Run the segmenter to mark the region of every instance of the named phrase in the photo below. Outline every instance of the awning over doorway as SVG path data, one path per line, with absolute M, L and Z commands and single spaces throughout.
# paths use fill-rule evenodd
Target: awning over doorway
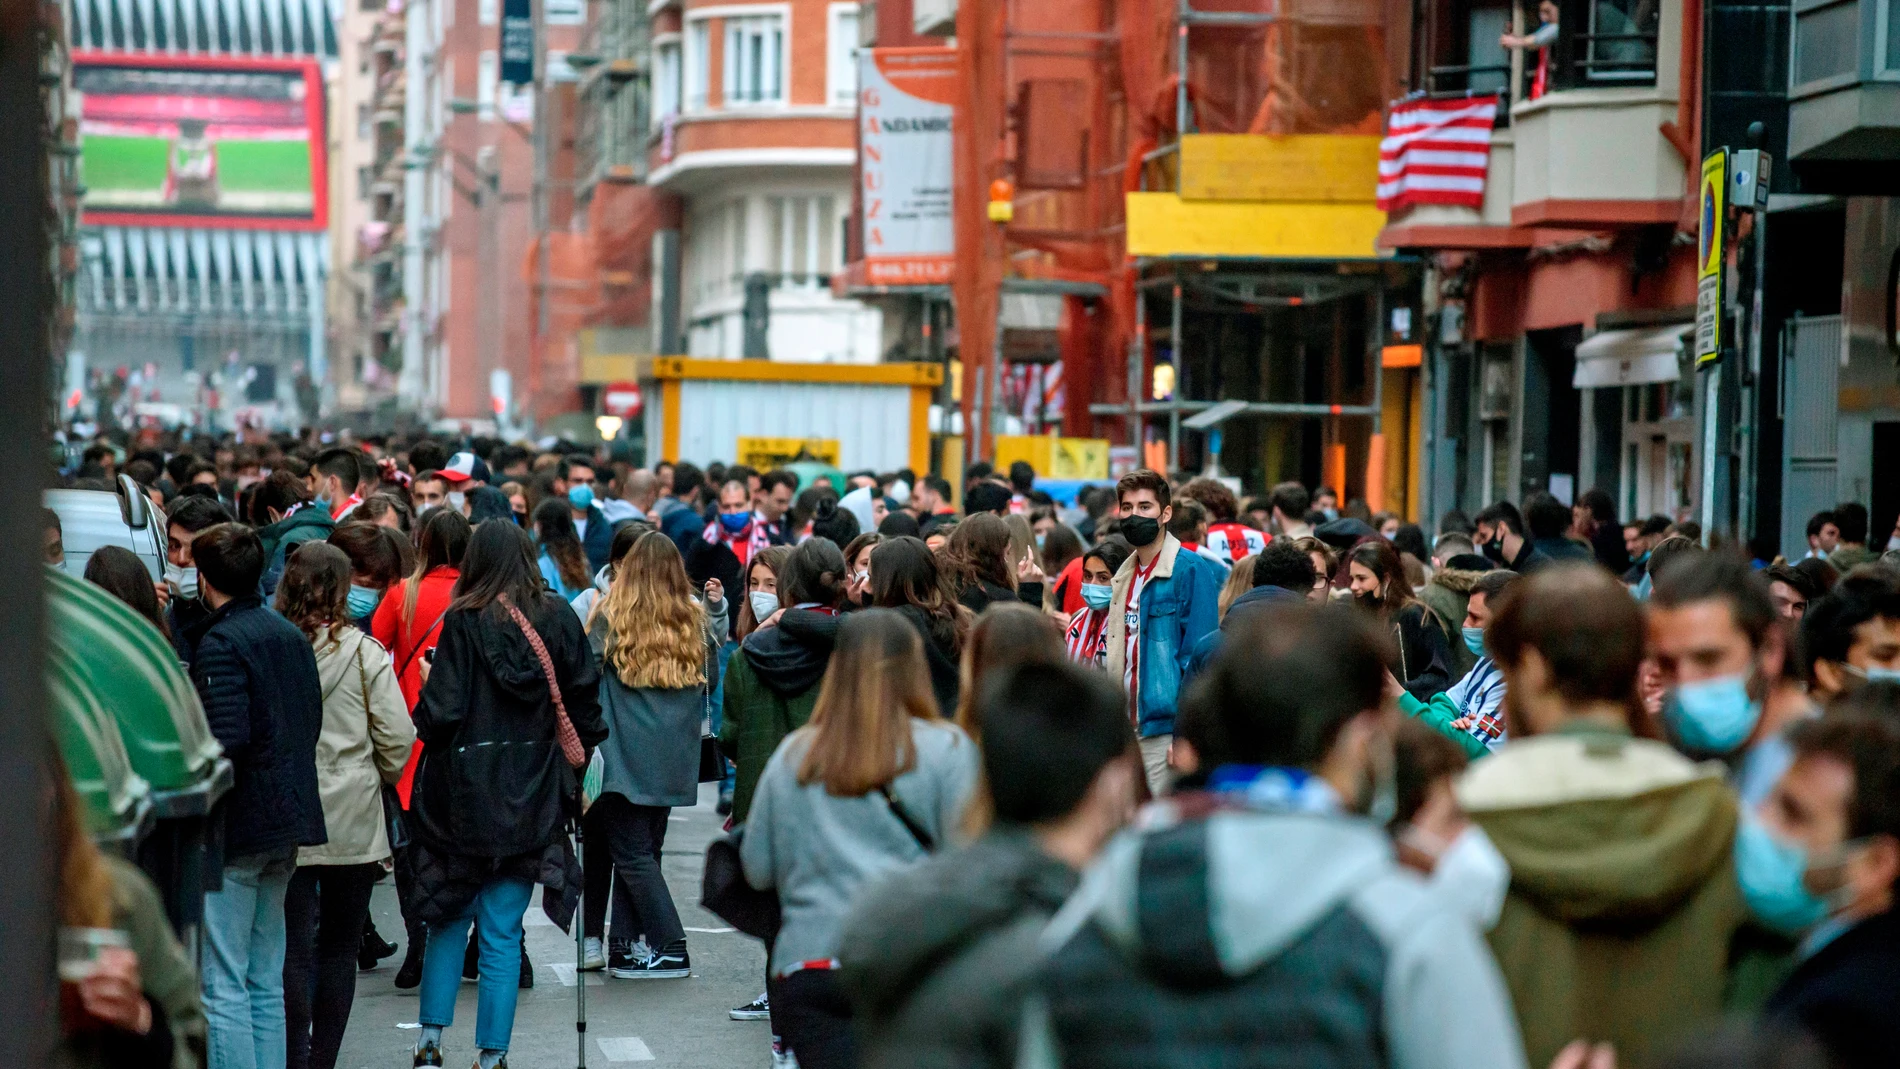
M 1601 331 L 1582 342 L 1576 350 L 1576 366 L 1572 384 L 1576 388 L 1601 388 L 1677 381 L 1681 377 L 1680 358 L 1684 336 L 1694 328 L 1689 324 L 1676 324 L 1660 327 Z

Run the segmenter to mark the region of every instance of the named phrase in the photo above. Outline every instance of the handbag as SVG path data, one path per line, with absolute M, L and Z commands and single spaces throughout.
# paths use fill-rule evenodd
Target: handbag
M 776 889 L 760 890 L 751 886 L 744 875 L 740 852 L 744 828 L 742 824 L 724 836 L 713 839 L 707 848 L 702 877 L 702 906 L 743 933 L 770 943 L 775 940 L 782 923 L 781 903 Z
M 384 782 L 380 784 L 380 794 L 389 846 L 392 851 L 403 849 L 409 845 L 410 838 L 400 797 L 393 785 Z M 371 693 L 361 644 L 358 644 L 356 659 L 363 704 L 366 717 L 371 713 Z
M 497 598 L 520 629 L 539 660 L 545 674 L 556 715 L 556 739 L 568 764 L 575 769 L 580 769 L 587 764 L 588 756 L 569 717 L 557 683 L 554 665 L 543 641 L 524 614 L 506 598 Z

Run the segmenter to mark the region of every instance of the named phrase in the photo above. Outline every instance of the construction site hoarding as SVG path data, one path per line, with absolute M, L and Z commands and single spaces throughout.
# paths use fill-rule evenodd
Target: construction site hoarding
M 956 250 L 952 213 L 954 100 L 957 92 L 957 61 L 955 48 L 869 48 L 860 54 L 860 204 L 866 282 L 873 285 L 945 284 L 952 276 Z
M 1381 255 L 1375 244 L 1386 217 L 1371 203 L 1235 201 L 1190 201 L 1169 192 L 1127 193 L 1127 252 L 1134 257 L 1262 258 L 1301 260 L 1373 259 Z
M 89 225 L 190 226 L 320 231 L 328 226 L 322 79 L 318 63 L 311 59 L 178 56 L 81 53 L 74 56 L 74 88 L 80 100 L 81 155 L 85 185 L 82 220 Z
M 1185 200 L 1298 201 L 1373 203 L 1376 197 L 1380 143 L 1378 136 L 1311 134 L 1284 135 L 1248 134 L 1191 134 L 1181 137 L 1179 193 Z

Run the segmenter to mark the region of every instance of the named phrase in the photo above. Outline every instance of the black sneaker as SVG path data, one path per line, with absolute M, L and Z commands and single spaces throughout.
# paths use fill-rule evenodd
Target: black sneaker
M 439 1067 L 445 1065 L 439 1046 L 433 1043 L 419 1044 L 414 1051 L 413 1067 Z
M 643 956 L 636 953 L 633 946 L 617 942 L 610 942 L 607 958 L 607 970 L 611 976 L 621 976 L 637 967 Z
M 768 994 L 763 993 L 748 1004 L 734 1008 L 729 1011 L 729 1016 L 732 1020 L 739 1021 L 768 1020 L 770 1016 Z
M 609 974 L 618 979 L 669 979 L 684 978 L 690 975 L 690 963 L 684 938 L 668 944 L 663 950 L 635 960 L 632 967 L 614 968 L 610 965 Z

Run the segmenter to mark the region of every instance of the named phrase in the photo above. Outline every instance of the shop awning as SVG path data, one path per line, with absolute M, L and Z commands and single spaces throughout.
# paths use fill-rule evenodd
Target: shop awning
M 1601 331 L 1582 342 L 1576 350 L 1576 364 L 1572 386 L 1579 388 L 1601 388 L 1677 381 L 1681 376 L 1680 359 L 1684 335 L 1694 328 L 1687 323 L 1660 327 Z

